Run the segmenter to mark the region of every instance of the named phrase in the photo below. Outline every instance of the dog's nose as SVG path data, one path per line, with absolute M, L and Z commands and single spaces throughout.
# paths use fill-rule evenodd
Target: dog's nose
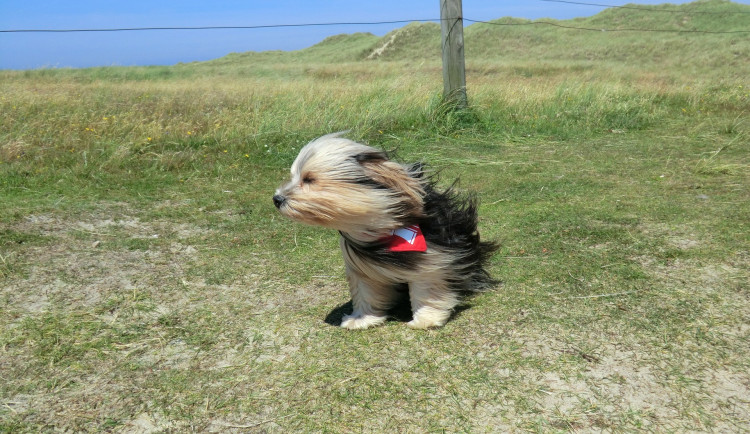
M 282 204 L 286 201 L 286 198 L 283 196 L 277 194 L 273 196 L 273 201 L 276 208 L 280 208 Z

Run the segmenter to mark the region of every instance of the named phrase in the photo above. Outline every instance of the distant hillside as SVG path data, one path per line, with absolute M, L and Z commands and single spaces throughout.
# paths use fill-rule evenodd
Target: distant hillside
M 285 62 L 294 61 L 301 61 L 331 63 L 354 61 L 362 59 L 364 53 L 371 49 L 381 38 L 370 33 L 356 33 L 352 34 L 343 34 L 331 36 L 312 46 L 301 50 L 288 52 L 282 51 L 232 53 L 221 58 L 209 62 L 214 63 L 226 63 L 235 64 L 247 61 L 271 61 L 276 60 Z
M 702 0 L 684 4 L 628 5 L 638 9 L 611 8 L 591 17 L 568 20 L 545 19 L 533 21 L 508 17 L 467 26 L 464 32 L 467 62 L 501 61 L 593 61 L 702 69 L 730 65 L 744 71 L 750 70 L 750 33 L 717 34 L 705 32 L 750 31 L 750 6 L 723 0 Z M 368 33 L 332 36 L 309 48 L 291 52 L 235 53 L 212 62 L 223 63 L 270 61 L 330 63 L 383 60 L 440 60 L 440 25 L 433 23 L 411 23 L 380 38 Z M 673 33 L 666 30 L 689 31 L 693 33 Z M 568 27 L 587 29 L 579 31 Z
M 440 25 L 435 23 L 411 23 L 399 29 L 394 30 L 383 37 L 364 54 L 364 58 L 370 60 L 374 59 L 389 60 L 402 60 L 432 58 L 440 58 L 441 54 L 441 32 Z
M 707 0 L 678 5 L 668 4 L 650 6 L 636 5 L 639 9 L 611 8 L 591 17 L 563 21 L 549 20 L 531 21 L 508 18 L 492 21 L 492 24 L 475 24 L 465 28 L 466 54 L 468 59 L 478 61 L 483 59 L 592 61 L 626 63 L 646 66 L 655 65 L 707 68 L 730 65 L 748 69 L 750 60 L 750 33 L 715 34 L 706 32 L 750 31 L 750 6 L 719 0 Z M 665 32 L 669 30 L 689 31 L 694 33 Z M 586 28 L 595 30 L 574 30 L 566 27 Z

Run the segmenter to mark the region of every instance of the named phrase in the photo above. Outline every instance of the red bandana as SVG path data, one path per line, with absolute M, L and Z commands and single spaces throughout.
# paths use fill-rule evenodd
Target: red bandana
M 388 244 L 388 250 L 392 252 L 425 252 L 427 249 L 426 241 L 419 226 L 415 224 L 411 226 L 394 230 L 392 232 L 390 236 L 385 239 Z

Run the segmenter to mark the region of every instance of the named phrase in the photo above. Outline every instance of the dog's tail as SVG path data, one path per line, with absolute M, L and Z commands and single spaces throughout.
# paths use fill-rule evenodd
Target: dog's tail
M 498 243 L 481 240 L 477 227 L 478 223 L 478 201 L 475 195 L 458 193 L 456 189 L 456 182 L 444 191 L 436 190 L 434 180 L 428 178 L 425 183 L 425 218 L 420 222 L 420 226 L 427 240 L 453 252 L 455 265 L 458 274 L 454 283 L 455 290 L 470 292 L 476 292 L 490 289 L 499 283 L 490 276 L 486 269 L 486 265 L 493 254 L 499 247 Z
M 466 289 L 473 292 L 479 292 L 489 290 L 501 283 L 499 280 L 495 279 L 487 272 L 486 267 L 487 262 L 491 257 L 500 247 L 498 243 L 487 241 L 480 241 L 477 246 L 477 258 L 469 284 Z

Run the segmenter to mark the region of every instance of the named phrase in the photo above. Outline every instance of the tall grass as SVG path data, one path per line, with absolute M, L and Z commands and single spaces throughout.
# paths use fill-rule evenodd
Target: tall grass
M 333 78 L 313 86 L 314 78 L 274 81 L 255 78 L 241 79 L 204 78 L 168 81 L 131 79 L 125 82 L 94 79 L 91 83 L 80 83 L 76 77 L 66 79 L 64 70 L 60 79 L 47 79 L 46 74 L 30 79 L 20 74 L 12 80 L 3 80 L 2 117 L 0 121 L 3 132 L 3 161 L 9 163 L 23 160 L 58 161 L 87 151 L 90 161 L 103 160 L 119 164 L 157 157 L 170 152 L 191 152 L 197 155 L 205 151 L 226 151 L 257 156 L 270 155 L 294 145 L 297 135 L 300 140 L 325 131 L 356 128 L 367 131 L 391 123 L 403 113 L 403 108 L 415 106 L 415 88 L 424 84 L 410 82 L 378 83 L 348 91 Z M 390 98 L 381 97 L 390 92 Z
M 407 63 L 265 65 L 279 73 L 270 79 L 262 72 L 245 75 L 241 68 L 218 75 L 202 74 L 201 66 L 182 66 L 168 79 L 164 79 L 163 68 L 149 68 L 101 70 L 47 70 L 32 72 L 4 72 L 0 88 L 0 138 L 2 145 L 0 156 L 4 164 L 93 164 L 113 168 L 153 166 L 168 169 L 202 162 L 224 153 L 271 161 L 277 156 L 286 161 L 302 143 L 317 135 L 338 130 L 354 130 L 354 134 L 375 139 L 382 133 L 403 133 L 411 130 L 445 132 L 459 125 L 439 113 L 440 78 L 437 65 L 411 65 Z M 605 132 L 639 130 L 684 114 L 729 110 L 741 115 L 748 104 L 749 85 L 743 80 L 699 81 L 682 82 L 671 76 L 604 68 L 581 70 L 573 65 L 555 69 L 554 75 L 535 73 L 528 68 L 491 66 L 470 63 L 469 97 L 477 115 L 473 127 L 505 130 L 509 136 L 544 136 L 562 140 L 594 136 Z

